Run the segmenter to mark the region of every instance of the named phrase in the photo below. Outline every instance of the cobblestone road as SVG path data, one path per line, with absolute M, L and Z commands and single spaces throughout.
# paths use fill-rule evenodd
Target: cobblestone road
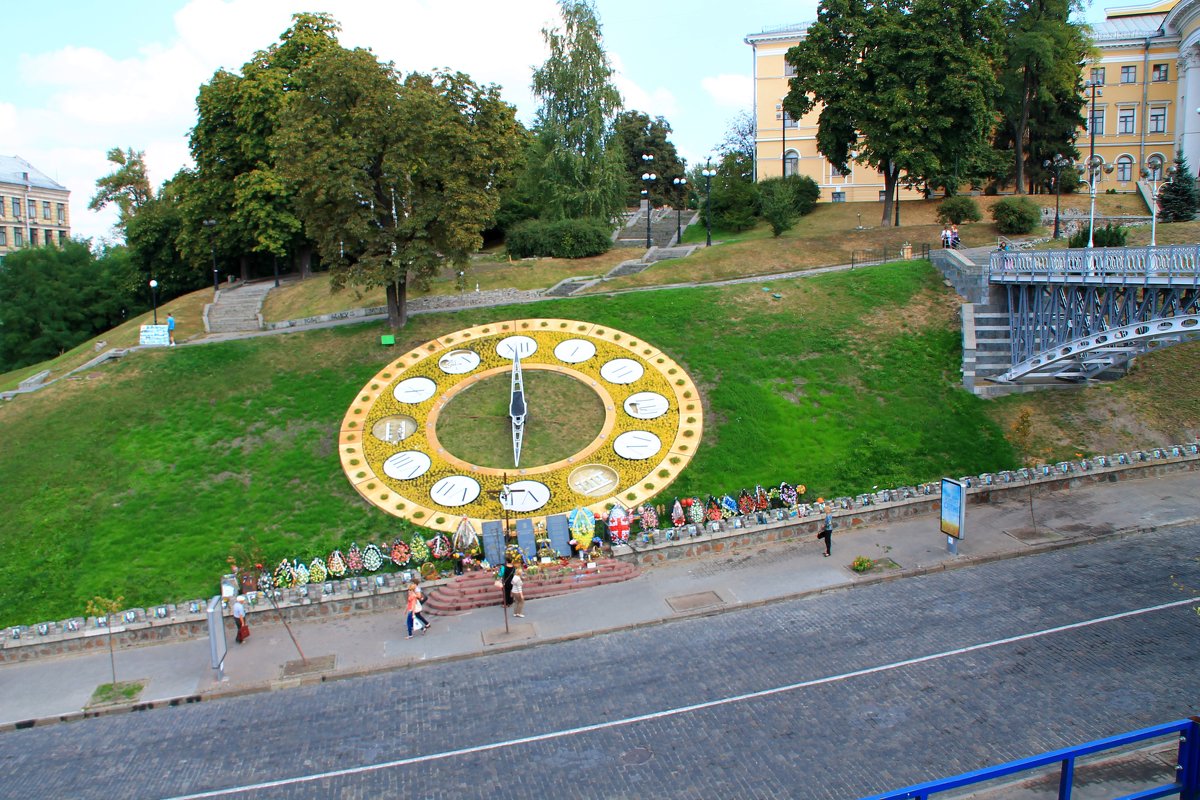
M 279 781 L 274 785 L 213 796 L 269 798 L 545 798 L 854 798 L 1200 712 L 1200 617 L 1188 604 L 982 647 L 977 645 L 1178 601 L 1200 593 L 1200 527 L 1102 541 L 1098 544 L 583 640 L 320 686 L 0 734 L 0 796 L 27 798 L 160 798 Z

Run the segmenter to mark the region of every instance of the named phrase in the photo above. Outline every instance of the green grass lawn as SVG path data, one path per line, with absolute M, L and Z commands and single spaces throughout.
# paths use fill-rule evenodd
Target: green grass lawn
M 786 481 L 808 484 L 811 494 L 841 494 L 1011 466 L 1015 457 L 982 402 L 960 389 L 956 301 L 927 263 L 918 262 L 773 284 L 771 294 L 757 286 L 676 290 L 620 298 L 598 297 L 548 302 L 537 307 L 498 308 L 412 318 L 393 351 L 378 347 L 379 323 L 164 351 L 147 351 L 94 373 L 94 379 L 66 381 L 0 407 L 0 502 L 8 513 L 0 537 L 5 557 L 0 590 L 0 624 L 29 623 L 79 614 L 90 597 L 123 595 L 130 607 L 211 595 L 231 553 L 257 546 L 268 560 L 326 555 L 331 548 L 389 540 L 409 526 L 363 503 L 343 475 L 334 449 L 340 421 L 356 391 L 396 353 L 458 328 L 523 315 L 585 319 L 627 331 L 665 351 L 686 366 L 705 396 L 705 438 L 691 466 L 659 501 L 686 494 L 723 493 Z

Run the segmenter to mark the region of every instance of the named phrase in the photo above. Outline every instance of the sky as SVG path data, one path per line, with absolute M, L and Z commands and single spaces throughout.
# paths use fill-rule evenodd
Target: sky
M 18 155 L 71 191 L 72 234 L 97 240 L 114 239 L 115 210 L 88 211 L 96 180 L 113 169 L 104 156 L 113 146 L 143 151 L 154 188 L 191 162 L 186 139 L 195 121 L 195 95 L 219 68 L 237 72 L 253 53 L 276 42 L 296 12 L 327 12 L 342 24 L 341 44 L 368 48 L 406 73 L 445 67 L 468 73 L 477 83 L 496 83 L 527 125 L 538 107 L 529 89 L 532 70 L 544 61 L 547 53 L 540 30 L 558 20 L 555 0 L 134 0 L 62 0 L 52 5 L 55 20 L 48 20 L 46 4 L 12 3 L 5 9 L 6 50 L 16 57 L 17 75 L 0 93 L 0 155 Z M 671 137 L 681 155 L 694 165 L 711 155 L 735 114 L 752 106 L 752 51 L 743 38 L 764 29 L 816 19 L 817 0 L 594 0 L 607 52 L 626 108 L 665 117 L 675 131 Z

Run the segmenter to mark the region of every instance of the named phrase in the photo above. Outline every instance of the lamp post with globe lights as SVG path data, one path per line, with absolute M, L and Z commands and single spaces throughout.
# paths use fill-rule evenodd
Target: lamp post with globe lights
M 718 173 L 707 164 L 701 173 L 705 180 L 705 213 L 706 235 L 706 247 L 711 247 L 712 242 L 711 237 L 711 180 Z
M 1072 159 L 1065 157 L 1061 154 L 1057 154 L 1051 159 L 1047 159 L 1043 164 L 1044 168 L 1053 171 L 1054 177 L 1056 200 L 1053 239 L 1060 239 L 1060 209 L 1061 187 L 1061 174 L 1063 169 L 1072 167 L 1074 163 Z
M 1094 246 L 1094 226 L 1097 186 L 1101 173 L 1111 174 L 1115 166 L 1105 162 L 1102 156 L 1092 154 L 1085 163 L 1078 166 L 1081 176 L 1081 181 L 1088 186 L 1090 195 L 1089 228 L 1089 234 L 1087 247 L 1091 250 Z
M 682 177 L 677 177 L 672 180 L 673 185 L 676 187 L 676 191 L 679 196 L 676 200 L 677 210 L 677 229 L 676 244 L 681 244 L 681 205 L 685 197 L 685 188 L 687 184 L 686 178 Z
M 1164 160 L 1160 155 L 1154 154 L 1147 159 L 1146 165 L 1141 171 L 1141 176 L 1150 183 L 1152 196 L 1151 210 L 1152 214 L 1152 233 L 1150 247 L 1156 247 L 1156 222 L 1160 189 L 1164 186 L 1171 183 L 1176 173 L 1176 167 L 1172 166 L 1166 170 L 1166 180 L 1162 180 L 1164 176 L 1163 170 Z
M 157 326 L 157 292 L 158 282 L 156 279 L 152 279 L 148 282 L 152 292 L 153 320 L 153 324 Z
M 212 265 L 214 284 L 214 295 L 219 291 L 218 270 L 215 255 L 214 233 L 217 223 L 215 219 L 205 219 L 202 224 L 207 231 L 210 244 L 210 254 Z
M 641 175 L 645 188 L 641 191 L 646 203 L 646 246 L 648 250 L 652 246 L 651 229 L 651 205 L 650 188 L 653 182 L 657 179 L 657 175 L 649 170 L 654 160 L 653 154 L 644 154 L 640 157 L 648 170 Z

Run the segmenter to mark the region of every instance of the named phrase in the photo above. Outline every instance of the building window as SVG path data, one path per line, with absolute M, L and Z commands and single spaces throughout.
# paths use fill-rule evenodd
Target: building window
M 1168 64 L 1162 63 L 1164 64 L 1155 64 L 1152 68 L 1152 81 L 1157 82 L 1163 82 L 1168 81 L 1168 77 L 1169 73 L 1168 68 Z
M 7 229 L 3 227 L 0 227 L 0 247 L 7 247 Z
M 65 206 L 61 203 L 56 204 L 57 222 L 60 226 L 65 224 Z
M 36 219 L 36 201 L 32 199 L 27 200 L 28 213 L 28 217 L 31 221 Z
M 1118 134 L 1133 134 L 1135 131 L 1135 108 L 1122 108 L 1118 110 Z
M 1121 66 L 1120 81 L 1123 84 L 1136 83 L 1136 66 Z
M 790 128 L 798 128 L 798 121 L 792 118 L 788 112 L 785 110 L 781 112 L 782 125 L 785 129 Z
M 784 65 L 784 77 L 792 77 L 796 75 L 796 69 L 794 65 L 789 62 L 785 60 Z
M 886 190 L 879 190 L 878 194 L 878 198 L 879 202 L 886 202 L 887 198 L 888 198 L 888 194 Z
M 1105 67 L 1099 67 L 1097 68 L 1092 68 L 1091 72 L 1090 83 L 1098 85 L 1105 85 Z
M 51 205 L 49 201 L 42 201 L 42 216 L 44 220 L 50 220 L 50 213 Z
M 60 230 L 58 233 L 58 241 L 60 246 L 64 245 L 66 241 L 67 237 L 66 232 Z
M 785 153 L 784 160 L 784 176 L 792 176 L 798 174 L 799 159 L 799 155 L 795 150 L 790 150 Z
M 843 191 L 833 191 L 831 194 L 831 198 L 832 202 L 837 203 L 846 203 L 846 193 Z
M 1149 133 L 1166 133 L 1167 108 L 1163 107 L 1150 108 L 1149 117 Z
M 30 238 L 30 245 L 34 247 L 38 246 L 38 229 L 31 227 L 29 232 Z
M 1128 182 L 1132 180 L 1133 168 L 1133 160 L 1128 156 L 1122 156 L 1117 159 L 1116 168 L 1118 182 Z
M 20 219 L 21 213 L 20 203 L 20 199 L 16 197 L 12 197 L 11 200 L 12 213 L 14 218 Z
M 1104 136 L 1104 108 L 1096 108 L 1089 113 L 1091 114 L 1088 129 L 1089 133 L 1094 133 L 1095 135 Z
M 23 233 L 22 228 L 16 227 L 13 229 L 14 233 L 14 246 L 19 248 L 23 246 L 24 243 L 23 238 Z
M 830 166 L 830 178 L 842 178 L 846 177 L 846 173 L 842 171 L 835 165 L 831 163 Z

